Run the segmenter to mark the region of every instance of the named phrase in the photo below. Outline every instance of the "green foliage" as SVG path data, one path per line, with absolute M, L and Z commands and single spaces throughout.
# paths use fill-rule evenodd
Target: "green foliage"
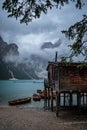
M 65 57 L 61 57 L 61 63 L 66 63 L 67 62 L 67 58 Z
M 76 23 L 72 26 L 66 31 L 62 31 L 62 33 L 64 33 L 66 37 L 70 39 L 70 40 L 74 40 L 74 43 L 71 45 L 70 46 L 72 52 L 70 56 L 70 57 L 77 56 L 80 54 L 82 54 L 84 57 L 84 61 L 87 61 L 87 15 L 84 15 L 82 20 Z
M 75 2 L 76 8 L 77 8 L 81 9 L 84 4 L 82 0 L 5 0 L 3 3 L 3 4 L 2 8 L 8 12 L 8 17 L 15 17 L 15 18 L 20 20 L 20 23 L 25 23 L 27 24 L 33 20 L 33 19 L 40 18 L 41 14 L 42 13 L 47 14 L 48 9 L 52 9 L 53 7 L 60 8 L 62 8 L 60 7 L 65 5 L 63 4 L 68 4 L 70 1 Z M 62 31 L 62 33 L 64 33 L 67 38 L 74 40 L 74 43 L 71 45 L 70 46 L 72 52 L 70 56 L 70 58 L 71 60 L 73 56 L 79 56 L 77 55 L 81 54 L 85 57 L 84 61 L 87 61 L 87 38 L 85 40 L 85 36 L 87 37 L 87 15 L 84 15 L 82 20 L 79 22 L 78 22 L 72 26 L 66 31 Z
M 83 63 L 77 66 L 79 69 L 83 69 L 87 68 L 87 63 Z
M 60 8 L 62 5 L 63 7 L 66 2 L 66 4 L 70 2 L 68 1 L 74 1 L 76 3 L 76 7 L 79 8 L 83 7 L 82 6 L 81 0 L 5 0 L 3 3 L 3 4 L 2 8 L 5 9 L 8 13 L 8 17 L 15 17 L 17 20 L 19 17 L 20 23 L 24 23 L 28 24 L 29 21 L 30 23 L 33 19 L 38 18 L 40 18 L 41 13 L 42 13 L 46 14 L 48 9 L 52 9 L 53 7 Z

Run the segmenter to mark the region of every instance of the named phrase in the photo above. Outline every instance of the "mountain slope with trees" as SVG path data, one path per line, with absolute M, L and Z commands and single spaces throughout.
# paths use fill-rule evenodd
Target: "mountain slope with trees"
M 21 60 L 19 59 L 19 55 L 18 46 L 15 44 L 9 44 L 5 42 L 4 41 L 0 35 L 0 79 L 9 79 L 13 78 L 22 79 L 38 79 L 38 77 L 33 68 L 30 64 L 30 62 L 26 63 L 26 61 L 20 62 L 18 64 L 17 60 Z

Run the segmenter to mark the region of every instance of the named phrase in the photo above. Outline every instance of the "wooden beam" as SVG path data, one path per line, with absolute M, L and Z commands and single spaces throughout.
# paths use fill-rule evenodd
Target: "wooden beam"
M 51 110 L 53 113 L 53 88 L 51 88 Z
M 44 87 L 44 108 L 47 109 L 47 89 L 48 88 Z
M 65 92 L 64 94 L 64 97 L 63 104 L 65 108 Z
M 56 116 L 58 117 L 59 116 L 59 112 L 60 102 L 60 93 L 58 92 L 56 92 Z
M 70 92 L 70 103 L 69 101 L 70 108 L 71 110 L 72 104 L 72 92 Z
M 48 110 L 50 107 L 50 88 L 48 88 Z
M 78 110 L 80 111 L 81 99 L 81 94 L 79 90 L 77 93 L 77 102 Z

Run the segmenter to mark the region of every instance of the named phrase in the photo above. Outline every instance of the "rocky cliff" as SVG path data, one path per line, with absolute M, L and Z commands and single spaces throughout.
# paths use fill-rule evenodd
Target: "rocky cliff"
M 16 61 L 20 60 L 19 57 L 19 55 L 18 46 L 14 43 L 9 44 L 3 40 L 1 36 L 0 37 L 0 79 L 9 79 L 13 78 L 22 79 L 38 79 L 38 77 L 33 68 L 30 64 L 32 63 L 29 62 L 25 62 L 27 61 L 19 62 L 19 63 Z

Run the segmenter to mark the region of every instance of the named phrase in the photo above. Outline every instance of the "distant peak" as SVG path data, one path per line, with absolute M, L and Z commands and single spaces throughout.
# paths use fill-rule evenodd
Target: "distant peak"
M 49 49 L 56 48 L 60 46 L 62 42 L 61 43 L 61 39 L 58 40 L 58 41 L 53 44 L 52 42 L 44 42 L 41 47 L 41 49 Z
M 3 41 L 3 39 L 0 34 L 0 41 Z

